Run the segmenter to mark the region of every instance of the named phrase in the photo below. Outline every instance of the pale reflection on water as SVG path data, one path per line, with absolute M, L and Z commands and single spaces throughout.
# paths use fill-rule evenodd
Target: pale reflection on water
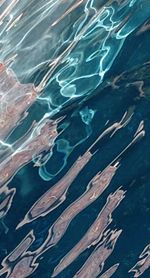
M 29 277 L 43 278 L 48 277 L 125 278 L 139 277 L 148 278 L 150 274 L 149 222 L 150 216 L 149 196 L 150 138 L 149 79 L 150 81 L 149 26 L 150 7 L 149 0 L 129 0 L 75 0 L 41 0 L 2 0 L 0 4 L 0 188 L 0 231 L 1 235 L 0 254 L 1 263 L 0 277 L 22 278 Z

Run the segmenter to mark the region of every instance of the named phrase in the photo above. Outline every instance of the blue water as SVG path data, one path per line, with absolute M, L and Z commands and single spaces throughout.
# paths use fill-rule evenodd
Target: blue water
M 72 278 L 83 267 L 90 255 L 94 253 L 98 244 L 103 242 L 108 233 L 116 229 L 122 231 L 110 255 L 107 259 L 103 261 L 101 270 L 98 275 L 93 273 L 87 276 L 85 267 L 85 276 L 78 276 L 90 278 L 99 277 L 112 266 L 118 263 L 118 267 L 114 274 L 105 277 L 122 278 L 135 277 L 150 278 L 150 272 L 150 142 L 150 54 L 149 50 L 150 40 L 150 4 L 149 0 L 125 1 L 80 1 L 47 1 L 26 1 L 18 2 L 4 19 L 0 27 L 0 61 L 9 64 L 9 68 L 13 70 L 20 83 L 33 83 L 36 87 L 41 85 L 42 93 L 28 110 L 28 116 L 21 121 L 5 139 L 0 141 L 2 150 L 6 143 L 6 151 L 28 130 L 35 119 L 39 126 L 45 118 L 55 120 L 62 116 L 57 128 L 58 134 L 51 149 L 43 151 L 40 159 L 36 153 L 26 165 L 17 168 L 15 175 L 6 182 L 1 189 L 0 206 L 5 197 L 7 190 L 16 189 L 15 194 L 8 210 L 4 208 L 0 215 L 0 259 L 2 263 L 0 277 L 21 278 L 29 277 L 42 278 L 51 277 L 56 266 L 83 237 L 94 222 L 100 212 L 104 207 L 109 196 L 120 188 L 125 192 L 125 197 L 112 213 L 112 221 L 102 233 L 99 241 L 88 244 L 85 249 L 69 266 L 59 273 L 56 277 Z M 45 242 L 50 228 L 65 210 L 75 202 L 86 190 L 88 184 L 96 174 L 116 162 L 120 164 L 108 186 L 96 200 L 71 219 L 69 226 L 59 242 L 39 255 L 34 263 L 40 263 L 31 274 L 26 268 L 22 274 L 13 273 L 15 267 L 22 258 L 36 252 Z M 52 211 L 16 229 L 17 225 L 22 221 L 35 202 L 64 176 L 79 156 L 83 155 L 103 132 L 114 124 L 122 122 L 119 128 L 108 133 L 92 147 L 92 157 L 89 162 L 76 177 L 67 190 L 65 199 Z M 2 273 L 4 259 L 15 249 L 32 229 L 35 239 L 29 248 L 13 262 L 7 264 L 6 273 Z M 149 249 L 143 258 L 144 271 L 140 264 L 135 265 L 142 260 L 140 256 L 145 248 Z M 12 18 L 16 18 L 23 12 L 23 16 L 9 29 Z M 0 6 L 0 12 L 2 13 L 11 1 L 5 1 Z M 39 167 L 33 167 L 36 162 L 42 163 Z M 0 167 L 3 168 L 3 158 L 0 159 Z M 19 149 L 24 149 L 22 140 Z M 6 153 L 8 159 L 13 154 Z M 135 271 L 128 272 L 135 266 Z

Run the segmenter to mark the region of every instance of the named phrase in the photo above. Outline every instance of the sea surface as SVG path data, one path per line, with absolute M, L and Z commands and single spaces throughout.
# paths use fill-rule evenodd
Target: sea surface
M 150 278 L 150 0 L 6 0 L 0 0 L 0 266 L 0 277 L 19 278 L 48 278 L 52 277 L 69 278 L 137 278 Z

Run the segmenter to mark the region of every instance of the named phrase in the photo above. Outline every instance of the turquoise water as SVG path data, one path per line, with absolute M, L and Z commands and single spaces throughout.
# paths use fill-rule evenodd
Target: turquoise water
M 148 0 L 100 1 L 82 0 L 72 1 L 49 0 L 35 1 L 9 1 L 5 0 L 0 2 L 0 89 L 0 184 L 1 191 L 0 200 L 0 258 L 1 262 L 0 277 L 22 278 L 29 277 L 41 278 L 52 277 L 115 278 L 150 277 L 150 188 L 149 184 L 150 176 L 150 97 L 149 93 L 150 71 L 149 53 L 150 35 L 150 4 Z

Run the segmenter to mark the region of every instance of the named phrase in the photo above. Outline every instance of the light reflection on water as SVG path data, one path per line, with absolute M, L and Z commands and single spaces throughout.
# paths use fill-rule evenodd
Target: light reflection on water
M 0 251 L 1 262 L 0 277 L 41 277 L 107 277 L 123 278 L 132 277 L 149 277 L 150 256 L 149 239 L 150 228 L 149 223 L 149 187 L 150 151 L 149 144 L 150 138 L 149 80 L 150 73 L 149 50 L 149 23 L 150 9 L 148 0 L 113 0 L 106 1 L 88 0 L 66 1 L 50 0 L 34 1 L 22 0 L 0 1 L 0 161 L 0 219 L 1 244 Z

